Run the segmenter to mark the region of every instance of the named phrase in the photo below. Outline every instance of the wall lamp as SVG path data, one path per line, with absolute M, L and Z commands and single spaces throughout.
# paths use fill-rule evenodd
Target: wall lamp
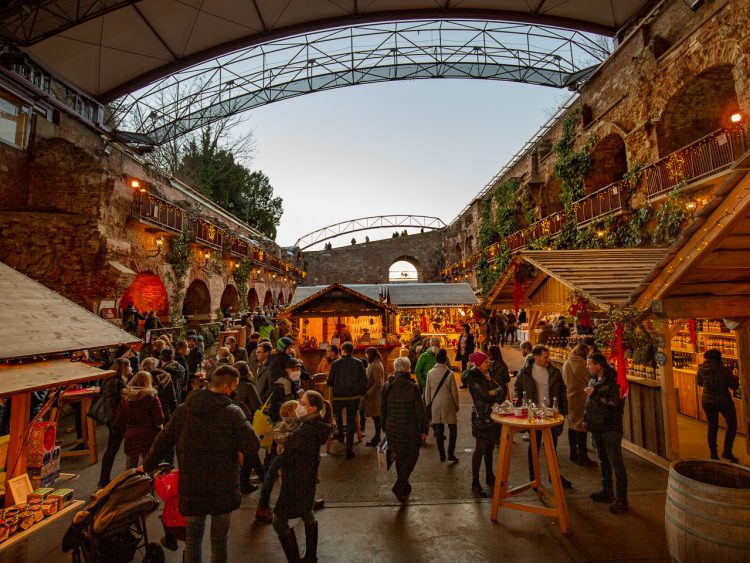
M 202 252 L 202 253 L 204 260 L 203 264 L 199 265 L 199 269 L 207 273 L 209 273 L 209 269 L 211 268 L 211 252 L 207 250 Z
M 156 247 L 155 249 L 148 252 L 149 256 L 153 257 L 157 256 L 162 253 L 164 246 L 164 241 L 165 243 L 164 237 L 160 235 L 155 239 L 155 243 Z

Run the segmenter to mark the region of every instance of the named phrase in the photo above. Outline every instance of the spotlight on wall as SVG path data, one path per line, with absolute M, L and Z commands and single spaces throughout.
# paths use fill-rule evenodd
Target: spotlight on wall
M 743 120 L 743 114 L 738 111 L 734 111 L 730 116 L 730 123 L 734 125 L 739 125 Z
M 205 249 L 202 253 L 203 259 L 203 263 L 197 267 L 208 274 L 212 266 L 211 261 L 211 252 Z
M 141 184 L 139 180 L 135 179 L 131 179 L 130 184 L 129 182 L 130 187 L 134 189 L 138 189 L 141 188 Z

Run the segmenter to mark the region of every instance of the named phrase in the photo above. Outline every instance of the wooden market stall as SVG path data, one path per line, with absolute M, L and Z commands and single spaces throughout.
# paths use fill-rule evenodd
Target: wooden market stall
M 32 466 L 28 458 L 31 429 L 30 416 L 33 392 L 41 390 L 60 390 L 76 384 L 104 378 L 112 374 L 71 356 L 82 351 L 141 342 L 137 338 L 32 280 L 0 262 L 0 324 L 3 328 L 0 350 L 0 396 L 5 410 L 10 409 L 10 433 L 7 442 L 6 468 L 2 484 L 29 471 L 33 482 L 47 466 L 47 450 L 38 453 L 46 466 Z M 96 460 L 95 439 L 90 428 L 86 454 Z M 59 400 L 63 393 L 50 393 Z M 10 495 L 6 495 L 6 503 L 10 501 Z
M 750 158 L 746 157 L 725 180 L 698 215 L 693 225 L 687 230 L 654 271 L 634 292 L 635 307 L 652 310 L 655 327 L 661 332 L 658 341 L 661 362 L 659 377 L 663 386 L 664 414 L 667 424 L 668 458 L 673 460 L 689 457 L 708 457 L 705 417 L 700 401 L 702 389 L 697 385 L 696 370 L 705 350 L 713 348 L 721 350 L 724 363 L 735 369 L 740 379 L 740 389 L 734 397 L 738 421 L 738 432 L 744 435 L 745 453 L 735 446 L 735 455 L 747 464 L 750 460 L 750 437 L 750 177 L 747 173 Z
M 605 315 L 610 308 L 627 304 L 633 291 L 666 255 L 666 249 L 599 249 L 591 250 L 520 251 L 513 259 L 504 274 L 489 293 L 486 305 L 494 309 L 513 309 L 515 272 L 520 271 L 522 276 L 523 306 L 527 311 L 531 341 L 535 344 L 539 322 L 547 315 L 570 317 L 570 310 L 574 303 L 584 300 L 593 318 Z M 631 382 L 629 398 L 625 403 L 624 436 L 628 448 L 642 456 L 654 460 L 654 456 L 665 456 L 666 446 L 661 392 L 654 368 L 630 361 L 627 379 Z M 564 363 L 571 346 L 577 340 L 573 338 L 566 342 L 548 343 L 553 361 L 559 368 Z
M 378 348 L 385 359 L 391 350 L 398 345 L 387 338 L 391 334 L 396 311 L 394 307 L 381 299 L 373 299 L 345 285 L 335 283 L 329 286 L 309 288 L 299 288 L 289 306 L 279 317 L 290 319 L 303 362 L 309 373 L 316 373 L 318 365 L 328 347 L 333 344 L 339 345 L 348 340 L 355 345 L 355 355 L 363 355 L 365 349 L 371 346 Z

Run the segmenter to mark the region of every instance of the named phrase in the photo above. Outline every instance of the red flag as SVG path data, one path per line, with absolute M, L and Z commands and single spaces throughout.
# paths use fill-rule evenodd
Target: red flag
M 584 329 L 590 328 L 592 325 L 591 319 L 586 300 L 584 297 L 580 296 L 576 302 L 570 307 L 570 313 L 574 318 L 578 319 L 579 326 Z M 579 310 L 581 313 L 580 319 L 578 316 Z
M 696 321 L 695 319 L 690 319 L 688 322 L 689 331 L 691 344 L 695 347 L 697 347 Z
M 621 399 L 628 395 L 629 391 L 629 382 L 627 378 L 627 369 L 628 369 L 623 342 L 624 330 L 624 326 L 616 322 L 615 326 L 616 348 L 617 380 L 620 387 L 620 397 Z
M 514 267 L 513 290 L 513 303 L 515 315 L 518 316 L 518 313 L 524 298 L 524 291 L 523 284 L 521 278 L 520 266 L 520 262 L 516 262 Z

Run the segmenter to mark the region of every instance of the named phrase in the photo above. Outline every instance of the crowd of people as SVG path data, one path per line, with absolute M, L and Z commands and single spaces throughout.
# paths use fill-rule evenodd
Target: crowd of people
M 228 531 L 232 512 L 239 507 L 241 495 L 261 489 L 255 516 L 259 522 L 272 523 L 288 561 L 316 561 L 318 529 L 314 513 L 325 501 L 315 498 L 321 447 L 331 438 L 343 443 L 346 460 L 355 458 L 354 435 L 370 421 L 374 431 L 365 445 L 387 447 L 388 458 L 395 463 L 396 480 L 391 490 L 400 503 L 408 502 L 412 488 L 409 481 L 431 429 L 440 462 L 458 463 L 459 380 L 471 398 L 471 431 L 474 441 L 471 459 L 471 490 L 476 497 L 487 497 L 495 482 L 493 458 L 501 427 L 492 417 L 493 406 L 509 401 L 553 405 L 566 417 L 571 462 L 584 466 L 597 465 L 588 454 L 592 440 L 599 460 L 601 489 L 590 496 L 594 502 L 607 503 L 612 514 L 628 511 L 627 476 L 622 454 L 623 405 L 616 373 L 589 336 L 572 349 L 561 370 L 550 363 L 549 350 L 542 344 L 520 343 L 524 364 L 514 375 L 503 358 L 501 342 L 477 346 L 471 326 L 465 325 L 453 361 L 438 338 L 414 338 L 388 366 L 376 348 L 367 348 L 364 358 L 354 358 L 352 342 L 329 348 L 312 376 L 296 356 L 292 340 L 282 326 L 261 318 L 244 348 L 231 337 L 207 360 L 200 337 L 190 332 L 185 340 L 173 342 L 166 334 L 153 341 L 145 359 L 123 346 L 110 366 L 116 373 L 102 385 L 107 405 L 108 446 L 102 460 L 99 487 L 107 486 L 115 457 L 123 444 L 127 467 L 154 471 L 163 461 L 179 465 L 179 509 L 186 521 L 185 561 L 199 561 L 206 516 L 211 516 L 211 544 L 214 561 L 226 561 Z M 252 423 L 259 412 L 270 419 L 274 439 L 262 448 Z M 288 525 L 293 517 L 304 521 L 306 552 L 301 559 L 294 529 Z M 312 389 L 314 381 L 325 381 L 330 391 L 330 403 Z M 529 476 L 533 478 L 531 443 L 541 445 L 540 433 L 528 446 Z M 272 489 L 280 477 L 281 487 L 272 508 Z M 563 431 L 562 424 L 553 431 L 554 447 Z M 176 548 L 174 538 L 164 537 L 165 546 Z M 563 488 L 573 486 L 562 477 Z

